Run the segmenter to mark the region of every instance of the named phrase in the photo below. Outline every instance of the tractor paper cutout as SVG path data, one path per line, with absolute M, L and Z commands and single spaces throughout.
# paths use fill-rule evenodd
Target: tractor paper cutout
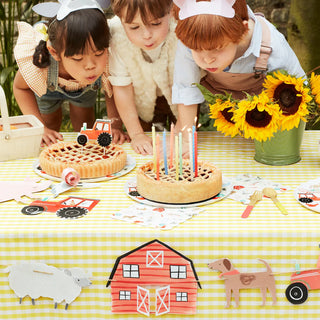
M 90 140 L 96 140 L 100 146 L 105 147 L 109 146 L 112 140 L 111 124 L 111 120 L 109 120 L 97 119 L 92 129 L 87 129 L 86 127 L 86 123 L 84 123 L 78 135 L 77 140 L 78 143 L 83 146 Z
M 100 200 L 94 199 L 90 199 L 75 197 L 69 197 L 59 202 L 53 201 L 46 201 L 38 200 L 34 201 L 29 205 L 22 208 L 21 213 L 28 215 L 36 215 L 41 213 L 45 211 L 52 212 L 56 212 L 57 216 L 68 219 L 75 219 L 83 216 L 93 209 Z

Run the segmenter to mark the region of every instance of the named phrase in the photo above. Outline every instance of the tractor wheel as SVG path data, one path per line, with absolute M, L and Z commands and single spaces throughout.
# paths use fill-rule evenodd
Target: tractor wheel
M 314 201 L 310 198 L 304 197 L 301 197 L 300 199 L 299 197 L 299 201 L 303 203 L 311 203 Z
M 97 140 L 99 145 L 103 147 L 105 147 L 109 146 L 112 140 L 112 136 L 108 133 L 107 132 L 103 132 L 98 136 Z
M 286 295 L 287 300 L 293 304 L 301 304 L 307 300 L 308 296 L 308 290 L 306 286 L 304 284 L 300 283 L 291 283 L 287 288 L 285 293 Z
M 82 146 L 86 145 L 86 144 L 88 141 L 88 137 L 86 135 L 82 134 L 78 136 L 77 139 L 78 144 L 82 145 Z
M 58 217 L 69 219 L 76 219 L 85 215 L 89 212 L 89 210 L 85 208 L 77 207 L 65 207 L 67 208 L 62 208 L 57 211 L 56 213 Z
M 21 212 L 26 215 L 37 215 L 41 213 L 45 210 L 45 208 L 41 206 L 35 206 L 29 205 L 31 206 L 26 206 L 21 209 Z

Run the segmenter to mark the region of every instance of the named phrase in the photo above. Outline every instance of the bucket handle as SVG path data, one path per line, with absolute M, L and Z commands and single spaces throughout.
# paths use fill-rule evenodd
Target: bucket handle
M 2 121 L 4 136 L 6 140 L 8 140 L 10 139 L 11 131 L 9 121 L 9 116 L 8 112 L 6 99 L 4 91 L 1 85 L 0 88 L 0 106 Z

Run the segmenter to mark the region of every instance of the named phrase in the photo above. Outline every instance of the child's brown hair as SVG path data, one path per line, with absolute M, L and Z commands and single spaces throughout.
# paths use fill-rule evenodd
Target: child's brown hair
M 113 12 L 127 23 L 131 23 L 136 15 L 138 13 L 139 13 L 144 24 L 150 23 L 150 20 L 162 18 L 169 13 L 172 7 L 172 0 L 112 0 L 111 5 Z
M 190 17 L 183 20 L 179 20 L 176 29 L 177 37 L 189 48 L 193 50 L 208 50 L 219 49 L 229 42 L 238 43 L 240 42 L 244 35 L 248 30 L 247 26 L 243 24 L 243 21 L 248 21 L 249 17 L 246 2 L 245 0 L 236 0 L 233 6 L 236 15 L 232 18 L 228 18 L 216 15 L 208 14 L 203 14 Z M 177 19 L 178 17 L 179 8 L 175 7 L 174 12 Z

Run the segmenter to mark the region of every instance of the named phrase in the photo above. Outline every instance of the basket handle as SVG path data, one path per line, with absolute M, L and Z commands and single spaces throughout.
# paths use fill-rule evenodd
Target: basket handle
M 5 134 L 4 138 L 9 141 L 11 132 L 9 121 L 9 116 L 8 112 L 6 99 L 4 91 L 1 85 L 0 88 L 0 105 L 1 115 L 2 119 L 3 131 Z

